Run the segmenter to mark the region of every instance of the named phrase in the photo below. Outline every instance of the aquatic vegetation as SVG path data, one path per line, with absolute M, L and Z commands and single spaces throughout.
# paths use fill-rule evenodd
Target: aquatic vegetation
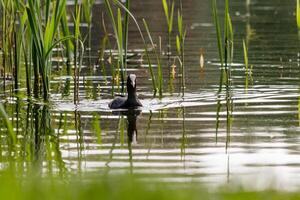
M 53 49 L 57 47 L 58 44 L 64 42 L 66 46 L 68 59 L 67 63 L 68 69 L 67 71 L 70 72 L 71 52 L 72 47 L 71 43 L 66 41 L 71 39 L 66 20 L 66 1 L 46 1 L 44 4 L 31 0 L 27 2 L 19 1 L 1 1 L 1 9 L 3 10 L 2 31 L 3 68 L 5 76 L 10 73 L 14 81 L 14 88 L 16 92 L 19 90 L 20 78 L 24 78 L 23 69 L 23 65 L 25 68 L 27 95 L 31 96 L 32 89 L 35 97 L 39 98 L 42 90 L 42 95 L 45 101 L 49 98 L 50 84 L 50 80 L 52 68 L 52 59 Z M 62 38 L 59 31 L 61 26 Z M 33 88 L 32 85 L 32 76 L 33 78 Z
M 57 1 L 53 9 L 51 17 L 50 18 L 50 13 L 46 13 L 46 17 L 49 16 L 49 18 L 46 18 L 45 25 L 45 29 L 43 29 L 43 22 L 40 21 L 41 16 L 38 15 L 42 12 L 39 12 L 40 8 L 39 4 L 38 4 L 31 0 L 29 0 L 29 6 L 25 8 L 28 16 L 28 20 L 31 32 L 33 42 L 32 51 L 32 59 L 34 64 L 35 78 L 36 80 L 40 75 L 42 79 L 43 93 L 44 100 L 47 100 L 49 96 L 49 89 L 51 70 L 51 57 L 53 48 L 59 43 L 54 40 L 62 15 L 66 5 L 66 0 L 61 1 Z M 35 82 L 35 87 L 34 93 L 37 98 L 38 96 L 38 79 Z M 62 38 L 59 42 L 66 39 L 67 38 Z
M 71 76 L 71 63 L 73 60 L 74 45 L 73 44 L 71 40 L 67 40 L 65 41 L 64 42 L 65 48 L 66 53 L 65 54 L 67 59 L 66 63 L 67 67 L 67 75 Z M 63 37 L 71 37 L 71 35 L 68 24 L 67 18 L 67 14 L 66 9 L 64 9 L 62 15 L 60 23 L 61 23 L 61 29 Z M 25 63 L 27 63 L 26 61 Z
M 135 24 L 136 28 L 137 28 L 141 39 L 143 44 L 146 57 L 147 61 L 149 67 L 148 67 L 150 72 L 152 83 L 154 95 L 155 96 L 157 91 L 156 80 L 153 70 L 151 60 L 149 54 L 149 50 L 143 33 L 136 18 L 134 16 L 123 4 L 118 1 L 115 1 L 114 3 L 121 8 L 126 12 L 127 12 Z
M 74 40 L 75 38 L 74 47 L 74 76 L 73 74 L 74 80 L 74 103 L 77 104 L 79 100 L 79 78 L 81 65 L 82 59 L 78 58 L 79 53 L 79 42 L 81 37 L 80 30 L 81 12 L 81 4 L 80 6 L 76 0 L 75 4 L 74 23 Z M 83 55 L 83 50 L 84 48 L 82 47 L 82 53 Z M 78 63 L 78 59 L 79 60 L 80 63 Z M 82 45 L 83 47 L 83 44 Z
M 123 31 L 122 18 L 121 11 L 118 7 L 117 14 L 117 18 L 116 20 L 111 6 L 110 0 L 105 0 L 106 9 L 109 15 L 113 29 L 116 41 L 118 48 L 118 69 L 120 69 L 121 75 L 122 93 L 124 93 L 125 75 L 124 61 L 123 36 L 124 36 Z
M 297 4 L 296 7 L 297 5 L 296 10 L 296 18 L 298 29 L 300 29 L 300 0 L 297 0 Z
M 149 39 L 153 50 L 154 50 L 155 56 L 157 61 L 157 65 L 158 69 L 157 68 L 158 73 L 156 86 L 157 86 L 159 94 L 159 97 L 162 98 L 163 92 L 163 78 L 161 62 L 161 52 L 160 50 L 158 54 L 157 47 L 154 43 L 149 28 L 149 27 L 145 19 L 143 19 L 143 22 Z M 152 76 L 154 77 L 154 73 Z M 159 46 L 161 46 L 160 44 Z
M 168 29 L 168 50 L 167 54 L 170 55 L 171 51 L 171 35 L 173 28 L 174 11 L 175 2 L 172 0 L 171 6 L 170 4 L 170 0 L 168 4 L 167 1 L 168 0 L 162 0 L 163 7 L 167 23 Z
M 248 85 L 248 77 L 249 73 L 248 60 L 248 49 L 246 45 L 245 40 L 243 40 L 243 46 L 244 54 L 245 70 L 245 76 L 246 74 L 245 83 L 245 87 L 247 91 Z
M 128 36 L 129 30 L 129 13 L 127 12 L 125 12 L 124 23 L 123 25 L 124 29 L 124 38 L 123 42 L 124 52 L 125 61 L 124 59 L 124 68 L 127 69 L 127 64 L 128 48 L 128 42 L 129 34 Z M 126 8 L 129 12 L 130 10 L 130 0 L 126 0 L 125 5 Z
M 212 11 L 216 32 L 219 57 L 221 68 L 220 80 L 218 93 L 217 98 L 216 124 L 216 141 L 219 127 L 220 119 L 220 114 L 222 106 L 221 102 L 222 98 L 221 92 L 224 84 L 224 78 L 225 82 L 226 93 L 225 97 L 226 105 L 226 150 L 228 146 L 230 141 L 230 135 L 232 123 L 233 102 L 232 98 L 231 89 L 231 65 L 233 58 L 233 35 L 232 24 L 230 15 L 229 10 L 229 0 L 225 0 L 224 17 L 224 31 L 222 35 L 216 0 L 212 0 Z
M 180 58 L 181 74 L 181 84 L 182 94 L 184 97 L 185 85 L 185 66 L 184 53 L 185 55 L 184 48 L 185 44 L 186 30 L 185 26 L 183 22 L 183 14 L 182 3 L 180 0 L 180 7 L 178 10 L 177 20 L 178 26 L 178 34 L 176 37 L 176 44 L 178 56 Z

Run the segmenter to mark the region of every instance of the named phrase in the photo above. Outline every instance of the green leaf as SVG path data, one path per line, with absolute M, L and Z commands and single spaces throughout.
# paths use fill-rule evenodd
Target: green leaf
M 297 24 L 299 31 L 300 29 L 300 0 L 297 0 L 297 6 L 296 10 Z
M 174 8 L 175 4 L 173 0 L 172 5 L 171 12 L 169 24 L 169 30 L 168 28 L 169 33 L 171 33 L 173 28 L 173 23 L 174 19 L 173 21 L 174 17 Z
M 245 69 L 245 73 L 248 74 L 248 50 L 244 39 L 243 41 L 243 45 L 244 55 Z
M 181 44 L 179 36 L 177 34 L 176 39 L 176 46 L 178 54 L 182 53 L 181 52 Z
M 166 0 L 162 0 L 163 7 L 166 18 L 168 25 L 169 27 L 170 21 L 169 14 L 169 10 L 168 5 Z
M 183 26 L 183 23 L 182 16 L 179 10 L 178 11 L 178 17 L 177 22 L 178 20 L 178 27 L 179 35 L 181 38 L 183 34 L 183 30 L 182 32 L 183 28 L 182 30 Z
M 216 29 L 217 39 L 219 55 L 221 66 L 222 68 L 224 65 L 223 53 L 222 40 L 220 26 L 219 20 L 217 7 L 216 2 L 216 0 L 212 0 L 212 9 L 213 17 Z

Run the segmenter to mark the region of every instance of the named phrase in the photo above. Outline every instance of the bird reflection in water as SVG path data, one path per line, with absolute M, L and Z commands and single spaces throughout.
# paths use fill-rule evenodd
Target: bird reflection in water
M 137 124 L 136 122 L 138 117 L 141 113 L 141 110 L 131 109 L 124 111 L 113 112 L 114 114 L 126 116 L 127 118 L 127 127 L 128 145 L 132 146 L 130 145 L 132 144 L 137 144 L 137 133 L 138 135 L 137 128 Z
M 116 112 L 112 112 L 115 114 L 122 115 L 127 117 L 127 133 L 128 139 L 127 137 L 129 156 L 130 168 L 131 174 L 133 169 L 132 150 L 132 145 L 133 145 L 137 144 L 138 140 L 137 121 L 138 116 L 141 114 L 141 110 L 132 109 L 128 109 L 130 110 Z

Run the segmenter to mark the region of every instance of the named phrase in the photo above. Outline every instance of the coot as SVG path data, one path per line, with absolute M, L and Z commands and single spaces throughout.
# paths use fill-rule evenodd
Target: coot
M 136 75 L 134 74 L 130 74 L 127 78 L 127 93 L 128 93 L 127 97 L 117 97 L 112 101 L 109 104 L 109 108 L 113 109 L 126 108 L 134 108 L 141 107 L 142 105 L 137 96 L 136 91 Z

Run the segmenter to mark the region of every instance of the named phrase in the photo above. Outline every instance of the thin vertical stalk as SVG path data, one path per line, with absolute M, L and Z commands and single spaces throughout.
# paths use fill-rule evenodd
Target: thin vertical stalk
M 18 91 L 19 77 L 19 54 L 18 47 L 19 49 L 18 45 L 16 32 L 14 32 L 14 45 L 15 43 L 14 50 L 14 65 L 15 63 L 14 68 L 14 82 L 15 80 L 14 84 L 15 86 L 14 88 L 16 93 Z
M 125 16 L 124 23 L 123 28 L 124 26 L 124 34 L 123 32 L 124 38 L 123 42 L 124 54 L 124 69 L 127 70 L 127 63 L 128 47 L 128 42 L 129 26 L 129 16 L 128 12 L 125 12 Z M 129 11 L 130 9 L 130 0 L 126 0 L 125 6 Z
M 163 77 L 162 72 L 161 61 L 159 53 L 158 54 L 157 49 L 153 41 L 148 25 L 145 19 L 143 19 L 143 22 L 147 33 L 152 47 L 154 51 L 156 57 L 158 69 L 158 80 L 156 84 L 158 86 L 159 96 L 161 98 L 162 98 L 163 90 Z M 153 71 L 151 75 L 153 79 L 154 78 L 154 74 Z
M 110 0 L 105 0 L 105 3 L 106 9 L 110 17 L 115 36 L 117 42 L 118 50 L 118 65 L 119 65 L 121 69 L 121 73 L 122 91 L 123 94 L 124 90 L 124 79 L 125 81 L 124 74 L 124 68 L 123 47 L 123 42 L 119 40 L 123 38 L 122 24 L 121 26 L 119 25 L 123 22 L 118 21 L 120 20 L 120 16 L 119 16 L 121 13 L 120 14 L 118 10 L 118 19 L 117 24 L 111 7 Z
M 298 30 L 300 31 L 300 0 L 297 0 L 297 4 L 296 7 L 297 5 L 296 12 L 296 18 Z

